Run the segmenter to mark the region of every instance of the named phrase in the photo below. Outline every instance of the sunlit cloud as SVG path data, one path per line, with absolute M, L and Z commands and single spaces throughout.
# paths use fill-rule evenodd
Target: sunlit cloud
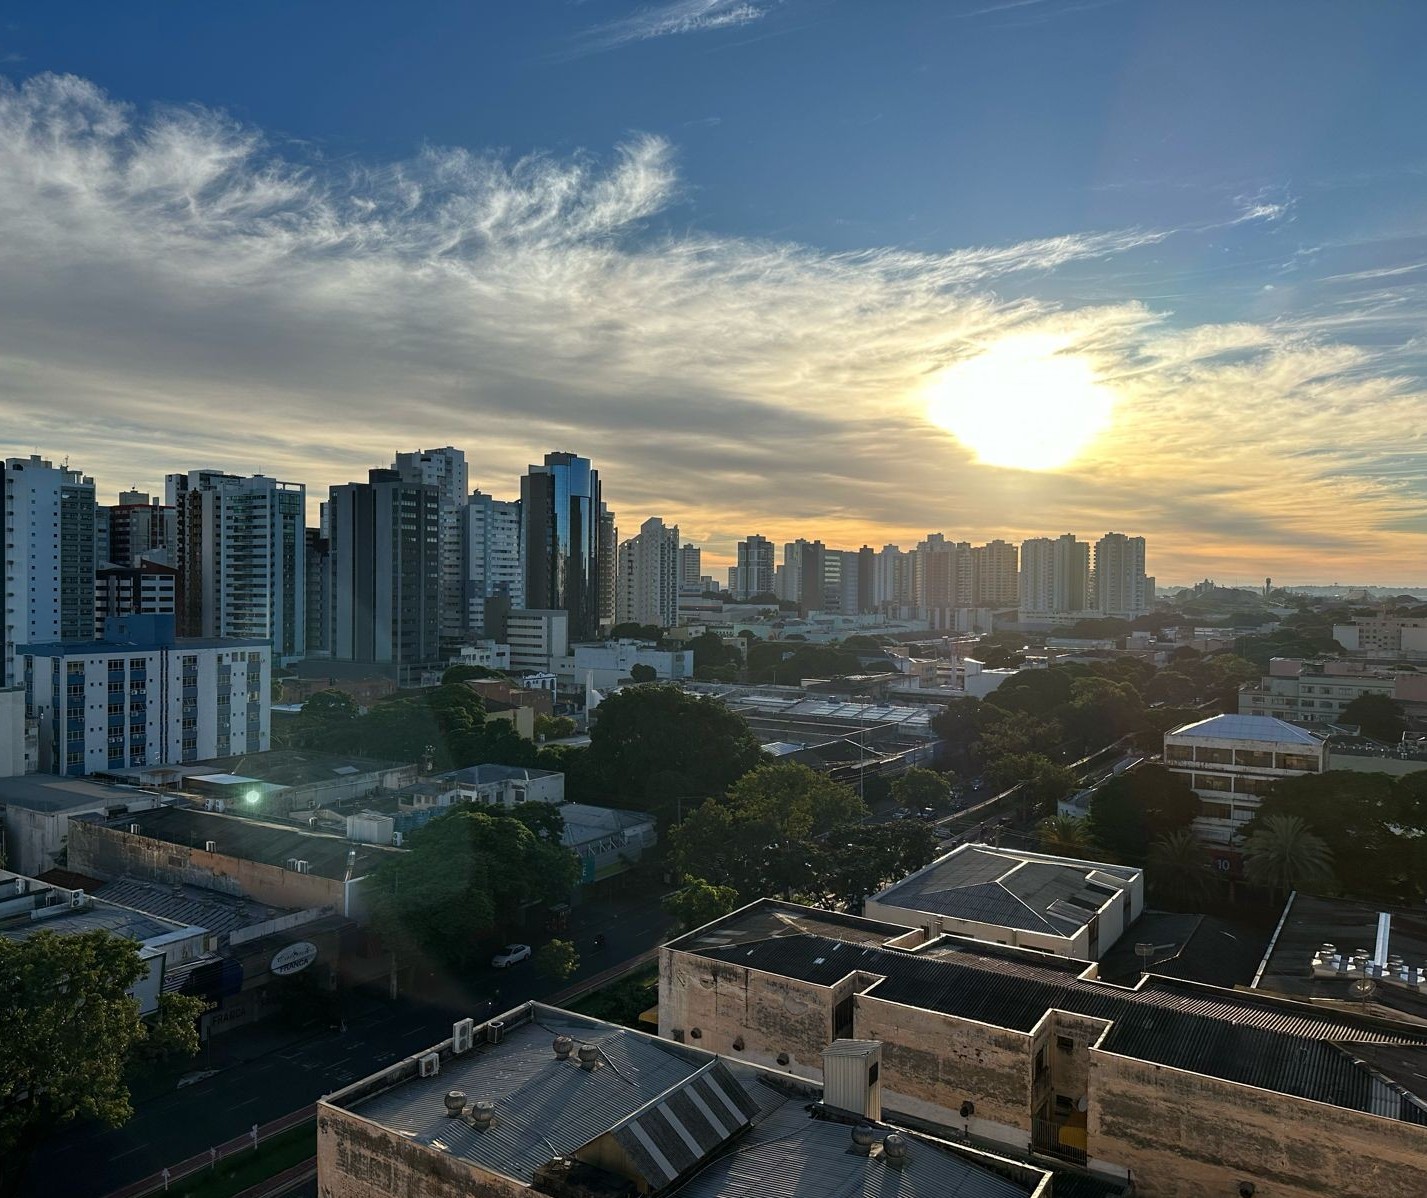
M 17 88 L 0 81 L 0 419 L 6 454 L 40 450 L 96 475 L 105 493 L 204 465 L 306 481 L 314 498 L 411 447 L 453 444 L 467 448 L 475 486 L 510 495 L 525 465 L 555 447 L 594 457 L 625 527 L 658 513 L 719 558 L 743 535 L 818 536 L 838 545 L 914 540 L 932 528 L 967 537 L 1126 529 L 1150 536 L 1160 578 L 1188 577 L 1227 562 L 1281 577 L 1356 563 L 1372 576 L 1410 582 L 1423 572 L 1423 389 L 1402 361 L 1408 339 L 1341 341 L 1321 305 L 1269 319 L 1186 325 L 1142 303 L 1055 304 L 1037 294 L 1057 272 L 1152 258 L 1183 231 L 1130 227 L 929 254 L 888 247 L 834 254 L 803 245 L 662 229 L 685 195 L 674 145 L 641 135 L 605 154 L 509 156 L 432 148 L 395 165 L 335 165 L 204 108 L 132 110 L 83 80 L 42 75 Z M 1083 409 L 1070 422 L 1078 451 L 1038 472 L 988 467 L 985 448 L 931 420 L 927 384 L 987 355 L 1013 377 L 1023 360 L 1070 364 L 1045 390 L 1112 395 L 1108 424 Z M 1049 407 L 1026 437 L 1049 428 Z

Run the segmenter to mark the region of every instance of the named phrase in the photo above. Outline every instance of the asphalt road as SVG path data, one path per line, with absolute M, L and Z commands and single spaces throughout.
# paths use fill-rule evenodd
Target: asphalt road
M 448 1037 L 453 1020 L 467 1014 L 484 1018 L 488 1011 L 430 1005 L 407 997 L 392 1001 L 362 997 L 350 1003 L 346 1031 L 288 1032 L 263 1024 L 229 1033 L 212 1042 L 211 1062 L 199 1057 L 189 1079 L 211 1067 L 215 1072 L 141 1104 L 130 1121 L 116 1130 L 84 1124 L 55 1137 L 35 1156 L 23 1193 L 38 1198 L 96 1198 L 288 1113 L 408 1055 Z M 506 970 L 483 969 L 461 981 L 461 990 L 501 1011 L 552 994 L 647 950 L 665 939 L 671 923 L 654 894 L 575 909 L 569 934 L 581 956 L 581 968 L 567 981 L 551 982 L 538 976 L 528 961 Z M 604 950 L 593 951 L 594 934 L 601 931 L 608 941 Z

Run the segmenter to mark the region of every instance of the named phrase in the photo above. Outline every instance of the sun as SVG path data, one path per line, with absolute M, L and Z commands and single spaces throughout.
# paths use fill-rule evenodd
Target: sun
M 1031 471 L 1052 471 L 1069 465 L 1109 424 L 1114 405 L 1113 391 L 1098 379 L 1095 369 L 1085 357 L 1065 352 L 1055 337 L 1028 335 L 1005 338 L 978 354 L 941 371 L 926 384 L 927 418 L 952 434 L 974 453 L 977 463 Z

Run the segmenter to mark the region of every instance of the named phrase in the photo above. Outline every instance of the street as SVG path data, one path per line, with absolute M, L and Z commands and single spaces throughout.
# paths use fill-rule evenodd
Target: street
M 452 1022 L 466 1015 L 484 1019 L 490 1011 L 435 1003 L 422 1000 L 352 996 L 344 1030 L 293 1031 L 265 1022 L 217 1037 L 195 1060 L 187 1077 L 197 1079 L 139 1105 L 126 1125 L 112 1130 L 86 1123 L 53 1137 L 34 1157 L 23 1193 L 45 1198 L 96 1198 L 303 1106 L 390 1063 L 450 1036 Z M 451 988 L 452 996 L 462 991 L 500 1011 L 559 992 L 643 952 L 665 940 L 671 921 L 654 893 L 584 904 L 574 909 L 568 934 L 581 956 L 580 968 L 567 980 L 551 981 L 538 975 L 529 960 L 504 971 L 484 967 Z M 607 937 L 604 950 L 592 949 L 596 932 Z

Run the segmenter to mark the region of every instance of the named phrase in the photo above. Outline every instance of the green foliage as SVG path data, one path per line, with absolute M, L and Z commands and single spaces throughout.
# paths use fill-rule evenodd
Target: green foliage
M 1392 744 L 1400 742 L 1407 726 L 1402 705 L 1387 695 L 1366 693 L 1356 697 L 1346 705 L 1337 722 L 1342 724 L 1359 726 L 1362 736 L 1381 742 Z
M 206 1006 L 201 998 L 173 993 L 162 993 L 159 998 L 157 1010 L 145 1025 L 143 1041 L 137 1046 L 137 1054 L 141 1059 L 154 1060 L 191 1056 L 198 1052 L 200 1045 L 198 1022 Z
M 1093 853 L 1096 848 L 1086 820 L 1067 816 L 1052 815 L 1043 818 L 1037 826 L 1037 838 L 1042 851 L 1051 854 L 1076 858 L 1084 858 Z
M 947 778 L 933 770 L 917 767 L 911 767 L 891 783 L 891 797 L 900 806 L 916 811 L 926 808 L 942 811 L 951 805 L 950 785 Z
M 147 972 L 136 943 L 99 930 L 62 936 L 45 930 L 23 940 L 0 939 L 0 1067 L 0 1192 L 15 1192 L 34 1148 L 53 1130 L 78 1118 L 91 1118 L 115 1127 L 133 1114 L 124 1070 L 146 1038 L 137 1003 L 125 992 Z
M 1069 701 L 1059 712 L 1060 721 L 1069 737 L 1085 750 L 1103 746 L 1144 727 L 1144 706 L 1139 694 L 1133 686 L 1098 677 L 1089 677 L 1073 682 Z
M 558 716 L 537 714 L 534 721 L 534 732 L 537 740 L 557 740 L 574 736 L 577 729 L 575 720 L 567 716 Z
M 743 663 L 741 648 L 727 642 L 715 633 L 707 632 L 689 641 L 688 648 L 692 650 L 696 678 L 708 680 L 733 680 Z M 723 675 L 732 675 L 726 679 Z
M 1159 837 L 1150 844 L 1146 866 L 1146 885 L 1150 892 L 1161 902 L 1190 909 L 1194 909 L 1213 893 L 1216 881 L 1203 845 L 1189 828 L 1183 828 Z
M 617 640 L 623 639 L 653 642 L 657 644 L 663 641 L 664 631 L 659 625 L 647 624 L 640 624 L 636 622 L 624 622 L 615 625 L 610 631 L 608 639 Z
M 363 891 L 375 926 L 392 943 L 414 947 L 454 968 L 468 965 L 479 956 L 479 939 L 497 930 L 511 926 L 523 904 L 539 901 L 552 903 L 565 901 L 579 877 L 579 861 L 572 852 L 533 830 L 527 820 L 537 816 L 526 809 L 541 805 L 528 803 L 510 814 L 460 804 L 413 833 L 409 841 L 410 851 L 385 861 L 369 879 Z
M 551 940 L 537 949 L 533 955 L 533 963 L 536 970 L 541 976 L 553 980 L 566 980 L 579 968 L 580 959 L 572 941 L 557 938 Z
M 731 912 L 739 906 L 739 895 L 732 887 L 713 884 L 702 878 L 685 876 L 683 888 L 665 898 L 663 905 L 668 912 L 676 918 L 684 931 L 692 930 Z
M 831 645 L 817 645 L 801 642 L 790 645 L 791 637 L 781 641 L 760 642 L 750 646 L 748 668 L 751 680 L 790 685 L 795 685 L 805 678 L 841 677 L 862 672 L 861 662 L 856 654 Z
M 760 763 L 761 747 L 745 720 L 714 698 L 690 694 L 670 685 L 630 688 L 609 696 L 598 706 L 587 757 L 582 765 L 589 779 L 618 805 L 652 812 L 668 825 L 681 805 L 687 810 L 689 799 L 724 793 L 732 782 Z
M 1324 840 L 1312 832 L 1302 818 L 1290 815 L 1269 815 L 1258 818 L 1256 830 L 1245 839 L 1244 872 L 1249 881 L 1265 887 L 1277 895 L 1300 889 L 1327 889 L 1333 886 L 1332 854 Z
M 500 671 L 480 666 L 465 664 L 459 664 L 450 667 L 443 672 L 440 683 L 444 686 L 459 684 L 469 680 L 505 679 L 509 676 Z
M 654 667 L 641 663 L 636 663 L 631 667 L 630 676 L 633 682 L 637 684 L 651 683 L 657 680 L 658 674 Z
M 1070 700 L 1073 677 L 1069 671 L 1057 668 L 1041 670 L 1025 670 L 1008 679 L 986 698 L 985 703 L 1003 710 L 1041 718 L 1049 717 Z
M 811 850 L 812 869 L 804 884 L 803 895 L 810 902 L 831 909 L 857 909 L 865 898 L 930 863 L 936 853 L 936 833 L 928 824 L 914 819 L 894 823 L 857 825 L 831 833 Z
M 1019 783 L 1023 784 L 1022 796 L 1032 808 L 1043 816 L 1053 816 L 1058 802 L 1076 789 L 1077 779 L 1073 770 L 1055 763 L 1043 755 L 1035 753 L 1021 753 L 1000 757 L 989 767 L 987 776 L 996 790 L 1001 790 Z
M 1143 698 L 1148 702 L 1166 703 L 1177 706 L 1186 704 L 1196 697 L 1199 689 L 1194 679 L 1182 672 L 1170 669 L 1165 669 L 1158 672 L 1146 685 Z
M 591 1017 L 633 1028 L 640 1028 L 638 1015 L 658 1005 L 658 964 L 652 964 L 574 1001 L 570 1009 Z
M 795 762 L 760 765 L 733 784 L 725 796 L 708 800 L 671 834 L 673 857 L 682 873 L 704 878 L 716 885 L 732 887 L 745 902 L 768 893 L 790 895 L 808 883 L 813 871 L 814 841 L 861 818 L 867 812 L 854 790 Z
M 1114 859 L 1137 865 L 1145 863 L 1151 842 L 1188 827 L 1199 812 L 1200 800 L 1182 777 L 1158 765 L 1145 765 L 1114 777 L 1100 788 L 1091 799 L 1089 820 L 1091 837 Z

